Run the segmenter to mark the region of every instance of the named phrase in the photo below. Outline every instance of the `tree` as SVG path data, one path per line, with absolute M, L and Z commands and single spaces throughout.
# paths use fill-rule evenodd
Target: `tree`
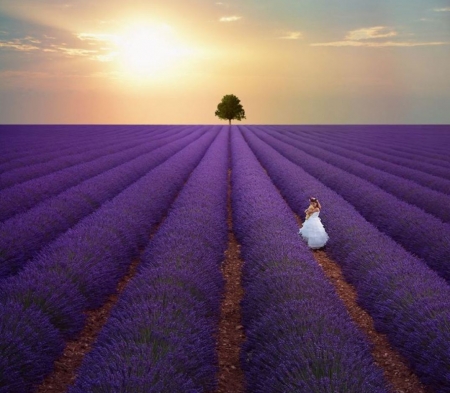
M 216 110 L 215 115 L 224 120 L 228 119 L 231 126 L 231 120 L 234 119 L 238 120 L 245 119 L 245 112 L 241 104 L 239 99 L 235 95 L 229 94 L 231 95 L 225 95 L 222 100 L 218 105 Z

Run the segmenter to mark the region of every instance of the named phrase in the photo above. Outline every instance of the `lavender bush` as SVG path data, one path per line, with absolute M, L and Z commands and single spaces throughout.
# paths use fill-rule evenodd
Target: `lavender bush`
M 242 256 L 245 263 L 243 277 L 245 292 L 242 304 L 243 320 L 247 338 L 243 348 L 241 359 L 249 392 L 309 392 L 316 391 L 339 392 L 387 392 L 381 371 L 374 364 L 367 340 L 352 322 L 345 308 L 305 244 L 300 239 L 297 233 L 298 228 L 291 211 L 278 193 L 240 134 L 236 129 L 232 136 L 232 202 L 236 236 L 242 245 Z
M 114 308 L 93 349 L 85 358 L 71 393 L 91 391 L 154 392 L 199 392 L 212 391 L 216 388 L 217 358 L 215 347 L 223 281 L 220 269 L 227 243 L 226 209 L 228 153 L 228 129 L 224 128 L 182 190 L 166 219 L 147 247 L 142 258 L 142 264 L 136 277 L 132 280 Z
M 309 136 L 319 136 L 335 142 L 343 147 L 347 146 L 358 151 L 360 147 L 370 149 L 372 153 L 376 151 L 417 162 L 422 162 L 441 167 L 450 167 L 450 160 L 448 156 L 438 152 L 432 152 L 423 148 L 423 141 L 417 137 L 426 135 L 427 138 L 438 142 L 441 147 L 450 141 L 443 138 L 445 131 L 441 133 L 432 133 L 434 127 L 430 130 L 420 130 L 419 135 L 413 132 L 414 128 L 408 126 L 403 132 L 399 132 L 406 127 L 399 126 L 389 127 L 386 133 L 386 126 L 369 126 L 372 130 L 373 137 L 366 134 L 366 126 L 361 130 L 352 138 L 347 137 L 341 133 L 337 134 L 331 132 L 313 133 Z M 401 141 L 389 142 L 390 138 L 386 135 L 396 135 L 398 132 L 402 137 Z M 405 147 L 404 142 L 409 140 L 414 144 L 410 147 Z M 291 132 L 296 129 L 291 128 Z
M 33 391 L 34 385 L 40 383 L 46 374 L 53 366 L 54 359 L 61 355 L 64 347 L 64 342 L 59 332 L 50 322 L 47 316 L 34 307 L 28 307 L 11 301 L 0 304 L 0 392 L 4 393 Z
M 450 223 L 450 196 L 419 185 L 412 181 L 385 172 L 371 167 L 365 164 L 359 162 L 361 154 L 350 152 L 346 150 L 333 147 L 328 147 L 329 144 L 316 141 L 311 141 L 311 138 L 304 138 L 297 136 L 292 138 L 280 136 L 280 139 L 306 152 L 311 155 L 324 161 L 345 171 L 353 174 L 376 185 L 382 189 L 404 201 L 420 208 L 447 223 Z M 446 191 L 450 195 L 450 185 Z
M 450 161 L 446 147 L 450 142 L 448 135 L 449 127 L 448 125 L 374 125 L 334 125 L 332 126 L 301 126 L 302 133 L 307 133 L 312 136 L 319 134 L 324 135 L 332 139 L 339 135 L 339 140 L 354 144 L 366 148 L 383 151 L 387 154 L 394 155 L 419 162 L 430 159 L 435 160 L 434 164 L 440 166 Z M 292 130 L 300 128 L 297 126 L 291 126 Z
M 159 165 L 200 136 L 202 131 L 197 131 L 152 151 L 146 144 L 143 148 L 150 151 L 132 160 L 132 151 L 128 162 L 102 173 L 79 184 L 52 198 L 46 200 L 24 213 L 16 215 L 0 225 L 0 279 L 15 274 L 24 267 L 26 262 L 31 258 L 44 246 L 59 235 L 74 225 L 81 219 L 94 211 L 103 203 L 112 198 L 149 171 Z
M 347 143 L 344 138 L 340 138 L 335 136 L 330 133 L 325 134 L 321 133 L 317 134 L 308 134 L 308 143 L 314 146 L 319 146 L 327 150 L 348 158 L 356 160 L 361 163 L 380 170 L 412 181 L 430 189 L 450 195 L 450 181 L 415 169 L 408 168 L 404 166 L 387 161 L 379 159 L 363 153 L 364 147 Z M 285 129 L 292 135 L 300 135 L 295 128 L 290 127 Z M 279 132 L 283 132 L 285 128 L 278 127 L 274 129 Z M 416 156 L 416 160 L 422 160 L 422 158 Z
M 338 193 L 355 207 L 362 216 L 401 245 L 407 250 L 419 256 L 430 267 L 445 279 L 450 281 L 450 266 L 448 262 L 450 255 L 450 225 L 444 223 L 440 220 L 405 202 L 400 200 L 368 182 L 312 156 L 304 151 L 302 152 L 292 145 L 275 138 L 268 132 L 254 129 L 260 138 L 268 143 L 283 155 Z
M 17 320 L 14 326 L 7 323 L 1 324 L 0 342 L 4 342 L 15 329 L 25 329 L 26 319 L 20 320 L 21 315 L 31 308 L 40 314 L 42 320 L 50 320 L 54 330 L 67 337 L 73 337 L 81 326 L 79 319 L 82 309 L 99 307 L 109 295 L 115 291 L 117 283 L 126 272 L 133 257 L 137 256 L 139 247 L 144 246 L 152 229 L 161 219 L 193 169 L 198 164 L 207 148 L 217 134 L 217 129 L 213 129 L 197 141 L 179 152 L 114 198 L 45 248 L 17 275 L 8 279 L 2 286 L 0 297 L 0 305 L 17 304 L 25 311 L 17 314 Z M 43 353 L 41 358 L 46 367 L 40 365 L 39 355 L 29 349 L 29 345 L 38 345 L 36 342 L 22 347 L 17 356 L 20 360 L 7 365 L 9 369 L 13 369 L 26 380 L 26 387 L 38 382 L 52 369 L 47 354 Z M 31 362 L 35 362 L 39 371 L 29 376 L 22 375 L 22 371 Z M 65 295 L 72 284 L 71 296 Z M 48 289 L 50 280 L 53 285 Z M 52 279 L 43 279 L 49 275 Z M 51 288 L 57 290 L 55 295 Z
M 98 144 L 104 143 L 105 140 L 112 139 L 116 141 L 125 140 L 143 135 L 150 136 L 159 129 L 154 126 L 150 127 L 132 126 L 107 126 L 91 125 L 87 126 L 55 125 L 0 125 L 0 134 L 4 151 L 1 151 L 0 162 L 0 173 L 17 168 L 22 166 L 43 163 L 69 152 L 82 152 L 90 149 L 88 147 L 94 147 Z M 75 151 L 73 145 L 80 145 Z
M 75 146 L 72 151 L 65 151 L 59 152 L 59 155 L 52 160 L 37 164 L 30 164 L 17 168 L 8 171 L 0 174 L 0 189 L 7 188 L 20 183 L 80 164 L 85 164 L 96 159 L 112 154 L 122 152 L 128 149 L 134 148 L 150 140 L 147 136 L 141 137 L 135 137 L 130 140 L 116 140 L 113 142 L 91 144 L 81 147 Z M 156 140 L 153 137 L 151 140 Z
M 387 335 L 391 344 L 407 359 L 413 369 L 424 383 L 433 387 L 436 392 L 446 392 L 450 383 L 450 375 L 447 368 L 450 363 L 450 289 L 447 283 L 418 259 L 407 252 L 390 238 L 379 231 L 362 217 L 351 205 L 335 192 L 310 175 L 301 167 L 296 165 L 285 158 L 273 148 L 259 139 L 251 132 L 244 130 L 244 134 L 249 144 L 288 203 L 297 214 L 303 214 L 308 195 L 318 196 L 323 206 L 321 217 L 330 239 L 326 246 L 327 251 L 342 267 L 345 277 L 357 290 L 359 303 L 369 312 L 374 319 L 376 328 Z
M 181 136 L 174 135 L 168 139 L 148 143 L 137 148 L 104 157 L 85 164 L 81 164 L 32 180 L 17 185 L 4 190 L 0 191 L 0 196 L 2 203 L 0 206 L 0 221 L 4 221 L 16 214 L 22 213 L 34 206 L 38 203 L 59 193 L 83 181 L 130 160 L 140 155 L 147 153 L 151 150 L 162 146 L 171 141 L 177 141 Z

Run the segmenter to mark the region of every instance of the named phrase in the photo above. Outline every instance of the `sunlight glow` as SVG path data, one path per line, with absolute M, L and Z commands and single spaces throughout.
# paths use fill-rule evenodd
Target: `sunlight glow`
M 193 54 L 193 50 L 180 41 L 171 27 L 167 25 L 158 25 L 160 26 L 142 24 L 138 24 L 128 28 L 116 36 L 115 41 L 117 48 L 117 59 L 123 72 L 131 78 L 145 79 L 166 74 L 170 71 L 179 66 Z

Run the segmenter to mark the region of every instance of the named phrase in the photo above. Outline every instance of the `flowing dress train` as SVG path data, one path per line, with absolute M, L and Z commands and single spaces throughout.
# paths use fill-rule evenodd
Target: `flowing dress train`
M 307 241 L 309 247 L 313 249 L 319 249 L 325 245 L 329 238 L 319 217 L 319 212 L 315 212 L 304 222 L 302 228 L 300 228 L 299 233 L 305 241 Z

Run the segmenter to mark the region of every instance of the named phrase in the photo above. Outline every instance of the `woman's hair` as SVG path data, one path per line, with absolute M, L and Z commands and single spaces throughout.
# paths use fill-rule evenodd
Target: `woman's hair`
M 310 202 L 311 202 L 316 204 L 317 208 L 321 209 L 321 205 L 317 198 L 313 197 L 311 197 L 309 198 Z

